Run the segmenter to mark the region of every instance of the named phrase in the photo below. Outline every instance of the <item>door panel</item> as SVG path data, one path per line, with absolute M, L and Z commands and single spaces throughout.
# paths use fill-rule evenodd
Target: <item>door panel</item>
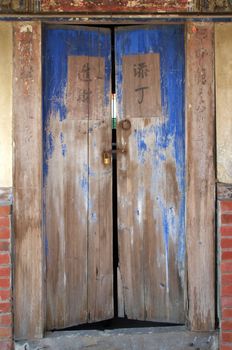
M 49 27 L 44 30 L 44 80 L 43 84 L 44 98 L 43 102 L 44 114 L 44 225 L 46 264 L 47 329 L 62 328 L 83 323 L 103 320 L 113 317 L 113 305 L 112 226 L 111 192 L 112 174 L 111 167 L 104 167 L 102 160 L 102 152 L 111 148 L 110 76 L 111 66 L 111 54 L 110 31 L 105 29 L 77 27 L 68 29 Z
M 184 27 L 180 25 L 175 26 L 128 27 L 118 28 L 116 32 L 116 85 L 117 107 L 119 120 L 117 124 L 117 137 L 118 147 L 125 150 L 118 155 L 117 171 L 118 183 L 118 217 L 119 257 L 118 278 L 119 294 L 118 299 L 120 317 L 126 316 L 131 319 L 150 320 L 164 322 L 184 323 L 185 250 L 185 180 L 184 95 Z M 120 121 L 128 118 L 131 123 L 123 124 Z

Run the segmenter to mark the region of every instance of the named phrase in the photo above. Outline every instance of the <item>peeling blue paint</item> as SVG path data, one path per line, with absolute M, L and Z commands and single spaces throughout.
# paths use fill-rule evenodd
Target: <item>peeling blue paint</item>
M 84 194 L 87 195 L 88 195 L 89 187 L 88 178 L 86 176 L 82 176 L 80 180 L 80 185 Z
M 67 118 L 66 95 L 68 64 L 68 56 L 75 56 L 104 57 L 105 61 L 104 99 L 104 103 L 108 106 L 110 102 L 111 48 L 111 37 L 109 29 L 103 29 L 82 27 L 70 28 L 68 26 L 64 29 L 48 26 L 43 29 L 43 122 L 44 166 L 43 170 L 45 183 L 48 172 L 48 158 L 52 155 L 51 148 L 49 149 L 47 140 L 49 136 L 47 132 L 51 116 L 58 119 L 61 123 Z M 61 147 L 63 156 L 65 157 L 67 150 L 65 145 Z
M 96 175 L 96 173 L 92 170 L 90 166 L 87 165 L 89 164 L 84 164 L 84 166 L 83 167 L 89 178 L 90 177 L 95 177 Z
M 92 212 L 90 216 L 90 219 L 92 223 L 96 223 L 97 221 L 97 214 L 94 212 Z
M 44 241 L 45 252 L 45 256 L 48 257 L 49 253 L 48 239 L 47 236 L 45 236 Z
M 64 135 L 62 131 L 60 134 L 61 149 L 62 155 L 64 157 L 66 157 L 67 151 L 67 146 L 64 142 Z
M 51 132 L 48 133 L 47 142 L 47 152 L 48 158 L 51 158 L 54 151 L 54 141 L 53 136 Z
M 141 164 L 144 164 L 145 162 L 145 154 L 148 150 L 147 144 L 145 142 L 145 138 L 146 132 L 143 131 L 145 130 L 135 130 L 134 135 L 136 137 L 137 145 L 138 159 Z
M 133 137 L 136 138 L 138 153 L 138 161 L 143 165 L 147 151 L 152 159 L 152 188 L 149 189 L 151 194 L 156 200 L 161 211 L 163 232 L 162 232 L 165 249 L 167 269 L 169 261 L 169 242 L 171 234 L 174 234 L 178 242 L 176 262 L 180 268 L 184 268 L 185 264 L 185 117 L 184 90 L 185 78 L 185 57 L 184 34 L 184 25 L 152 25 L 148 27 L 133 27 L 119 28 L 116 32 L 116 62 L 117 66 L 116 85 L 116 92 L 119 118 L 123 118 L 124 114 L 123 109 L 123 104 L 122 87 L 123 83 L 122 68 L 123 56 L 153 53 L 158 53 L 160 57 L 161 91 L 161 98 L 163 121 L 155 125 L 149 126 L 141 130 L 134 131 Z M 168 203 L 160 188 L 162 181 L 164 165 L 171 158 L 176 168 L 176 177 L 180 194 L 179 210 L 176 214 Z M 149 141 L 149 150 L 147 146 L 147 139 L 151 140 L 151 134 L 153 140 L 152 145 Z M 154 208 L 154 216 L 157 215 Z

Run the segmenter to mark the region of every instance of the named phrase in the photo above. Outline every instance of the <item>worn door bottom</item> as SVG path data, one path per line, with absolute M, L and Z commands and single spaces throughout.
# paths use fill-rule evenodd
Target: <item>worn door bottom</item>
M 15 342 L 15 350 L 37 350 L 41 349 L 70 350 L 126 350 L 186 350 L 196 349 L 201 350 L 205 349 L 216 350 L 218 349 L 218 331 L 205 333 L 199 332 L 193 332 L 187 331 L 185 327 L 167 327 L 163 328 L 124 329 L 101 331 L 92 330 L 90 331 L 78 331 L 72 332 L 70 331 L 47 333 L 45 338 L 35 341 L 25 341 Z

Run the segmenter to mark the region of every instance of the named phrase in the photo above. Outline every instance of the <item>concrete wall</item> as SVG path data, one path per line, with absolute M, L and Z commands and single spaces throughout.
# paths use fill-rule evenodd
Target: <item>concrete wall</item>
M 2 22 L 0 25 L 0 107 L 1 105 L 0 112 L 0 187 L 12 187 L 12 27 L 10 23 L 6 23 Z

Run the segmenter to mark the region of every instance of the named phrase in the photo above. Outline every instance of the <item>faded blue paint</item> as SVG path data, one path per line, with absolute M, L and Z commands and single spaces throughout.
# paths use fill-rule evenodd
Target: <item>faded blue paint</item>
M 97 214 L 94 212 L 92 212 L 90 216 L 90 220 L 92 223 L 96 223 L 97 221 Z
M 44 240 L 45 254 L 46 257 L 48 257 L 49 253 L 49 249 L 48 240 L 47 236 L 45 234 Z
M 68 60 L 68 56 L 77 56 L 104 57 L 105 61 L 105 73 L 104 88 L 105 92 L 104 101 L 107 106 L 111 102 L 109 101 L 110 91 L 111 57 L 111 45 L 110 30 L 97 28 L 77 27 L 75 29 L 67 27 L 61 29 L 48 26 L 43 29 L 43 116 L 44 170 L 44 182 L 48 173 L 48 160 L 51 155 L 52 148 L 49 149 L 47 140 L 49 131 L 47 131 L 51 116 L 55 118 L 59 118 L 60 122 L 66 119 L 67 115 L 66 100 L 65 96 L 67 84 Z M 67 151 L 66 146 L 62 146 L 62 154 L 64 157 Z
M 54 151 L 54 141 L 53 136 L 51 132 L 49 132 L 47 136 L 47 154 L 48 158 L 51 158 Z
M 61 152 L 63 157 L 66 157 L 67 151 L 67 146 L 64 141 L 64 135 L 62 131 L 60 134 L 61 150 Z
M 89 190 L 89 186 L 88 177 L 84 176 L 82 176 L 80 180 L 80 185 L 83 192 L 85 196 L 88 195 Z
M 184 266 L 185 256 L 185 144 L 184 97 L 185 57 L 184 34 L 184 25 L 152 25 L 149 26 L 118 28 L 116 32 L 116 87 L 117 105 L 119 118 L 123 118 L 122 84 L 123 80 L 122 70 L 123 56 L 153 53 L 160 53 L 161 92 L 162 114 L 164 117 L 164 121 L 137 131 L 132 136 L 136 138 L 138 151 L 138 161 L 143 163 L 145 152 L 149 152 L 151 156 L 153 172 L 152 177 L 152 188 L 148 190 L 154 195 L 162 213 L 163 239 L 167 258 L 168 257 L 170 236 L 173 230 L 178 238 L 178 251 L 176 259 L 178 266 Z M 180 196 L 179 210 L 176 214 L 166 201 L 159 186 L 162 182 L 163 170 L 164 165 L 169 159 L 173 160 L 176 167 L 176 175 Z M 147 149 L 146 139 L 152 134 L 153 136 L 153 145 L 149 144 L 149 149 Z
M 141 164 L 144 164 L 145 162 L 145 154 L 148 150 L 147 144 L 145 143 L 146 131 L 144 130 L 135 130 L 134 132 L 134 136 L 136 139 L 137 144 L 138 160 Z
M 87 166 L 89 165 L 85 163 L 83 167 L 85 171 L 88 175 L 88 177 L 95 177 L 96 175 L 96 173 L 92 170 L 90 166 Z

